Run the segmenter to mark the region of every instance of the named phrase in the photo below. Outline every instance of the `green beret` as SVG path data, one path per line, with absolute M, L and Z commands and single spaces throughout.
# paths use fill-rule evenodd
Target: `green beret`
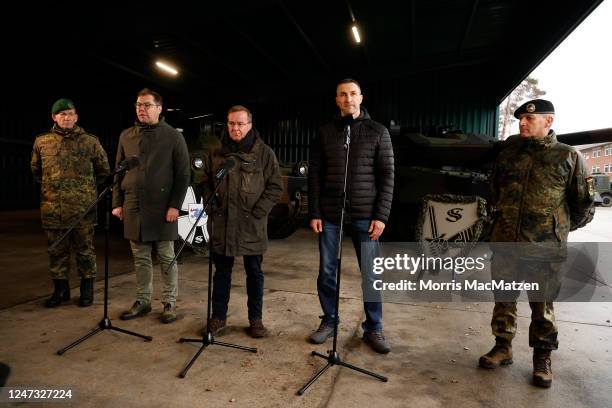
M 69 99 L 63 98 L 61 98 L 56 101 L 52 106 L 52 114 L 57 114 L 57 113 L 62 111 L 71 109 L 75 109 L 75 107 L 73 101 Z
M 550 101 L 542 99 L 535 99 L 526 102 L 517 109 L 514 113 L 515 118 L 520 119 L 520 115 L 525 113 L 542 114 L 553 114 L 555 113 L 553 104 Z

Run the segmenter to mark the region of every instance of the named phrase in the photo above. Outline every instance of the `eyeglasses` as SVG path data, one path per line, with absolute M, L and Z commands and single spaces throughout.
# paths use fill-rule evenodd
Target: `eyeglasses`
M 149 103 L 140 103 L 136 102 L 134 106 L 138 109 L 139 108 L 143 107 L 147 110 L 151 108 L 153 106 L 159 106 L 159 104 Z
M 228 127 L 232 128 L 235 126 L 239 126 L 237 127 L 241 128 L 252 122 L 242 123 L 244 122 L 238 122 L 228 121 L 227 123 Z

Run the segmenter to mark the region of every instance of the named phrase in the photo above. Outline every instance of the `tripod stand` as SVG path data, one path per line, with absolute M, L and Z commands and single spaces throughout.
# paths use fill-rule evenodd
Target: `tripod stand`
M 102 191 L 98 197 L 79 218 L 72 223 L 66 232 L 53 243 L 50 248 L 56 247 L 78 224 L 104 197 L 106 197 L 105 226 L 104 278 L 104 315 L 97 327 L 84 336 L 75 341 L 69 345 L 57 351 L 57 355 L 62 355 L 67 351 L 96 334 L 104 330 L 111 330 L 142 338 L 146 341 L 151 341 L 153 337 L 143 335 L 113 326 L 108 315 L 108 291 L 109 269 L 109 234 L 111 205 L 111 194 L 113 187 L 112 177 L 117 174 L 120 175 L 129 169 L 128 166 L 121 167 L 115 171 L 113 175 L 109 176 L 108 186 Z M 128 164 L 133 166 L 133 162 Z
M 201 347 L 183 370 L 179 374 L 179 378 L 184 378 L 191 367 L 206 348 L 210 345 L 217 345 L 225 347 L 238 349 L 255 353 L 257 352 L 257 348 L 248 347 L 222 342 L 216 341 L 210 329 L 212 294 L 212 259 L 213 249 L 212 242 L 214 230 L 214 217 L 210 216 L 210 229 L 208 245 L 209 249 L 208 276 L 207 310 L 206 315 L 206 332 L 202 334 L 202 338 L 198 339 L 180 338 L 177 342 L 182 343 L 187 342 L 202 343 Z M 215 186 L 214 190 L 209 197 L 207 202 L 198 216 L 187 236 L 188 237 L 192 234 L 199 222 L 206 208 L 211 208 L 210 214 L 212 215 L 214 211 L 214 203 L 216 199 L 218 189 L 224 177 L 229 169 L 235 165 L 233 159 L 229 159 L 222 167 L 226 171 L 220 170 L 215 177 Z M 185 244 L 186 239 L 168 268 L 172 267 L 177 258 L 180 254 Z
M 342 243 L 344 232 L 344 222 L 346 202 L 346 197 L 347 181 L 350 146 L 350 124 L 346 123 L 345 130 L 346 141 L 344 148 L 346 152 L 345 157 L 345 164 L 343 188 L 340 218 L 340 223 L 338 233 L 337 266 L 336 273 L 335 313 L 333 339 L 333 346 L 332 350 L 328 350 L 328 356 L 314 351 L 310 354 L 327 360 L 327 364 L 320 370 L 301 388 L 297 392 L 298 395 L 303 395 L 308 388 L 332 366 L 337 365 L 345 367 L 376 378 L 384 382 L 388 381 L 387 377 L 375 373 L 342 361 L 337 350 L 338 324 L 339 320 L 339 305 L 341 277 Z

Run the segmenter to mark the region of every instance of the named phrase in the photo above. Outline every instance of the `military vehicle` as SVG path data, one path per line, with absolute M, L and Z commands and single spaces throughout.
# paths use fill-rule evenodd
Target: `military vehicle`
M 602 173 L 593 173 L 592 175 L 595 192 L 599 195 L 599 199 L 595 199 L 597 203 L 604 207 L 608 207 L 612 206 L 612 184 L 609 175 Z
M 189 232 L 196 221 L 202 206 L 203 197 L 198 185 L 203 178 L 203 159 L 205 152 L 220 145 L 220 138 L 225 130 L 225 123 L 214 119 L 213 114 L 195 115 L 186 115 L 179 111 L 171 111 L 166 113 L 168 122 L 181 131 L 185 137 L 188 145 L 191 165 L 191 183 L 181 207 L 178 221 L 179 227 L 179 236 L 193 248 L 205 249 L 208 238 L 206 227 L 206 216 L 201 218 L 193 233 L 189 236 Z M 308 165 L 306 161 L 295 163 L 280 163 L 281 167 L 282 180 L 284 189 L 281 198 L 272 210 L 268 218 L 268 237 L 272 239 L 286 238 L 306 222 L 307 214 L 307 179 Z
M 450 126 L 437 126 L 426 129 L 420 129 L 392 126 L 390 130 L 394 149 L 396 167 L 395 176 L 395 185 L 391 216 L 383 239 L 387 241 L 406 242 L 421 241 L 428 233 L 432 239 L 464 236 L 469 235 L 471 239 L 486 239 L 486 230 L 481 231 L 484 235 L 476 234 L 472 231 L 454 231 L 452 225 L 457 224 L 461 217 L 461 212 L 474 203 L 461 202 L 470 197 L 479 197 L 488 202 L 490 198 L 489 180 L 494 160 L 503 143 L 485 135 L 467 134 Z M 558 141 L 572 145 L 578 145 L 603 142 L 612 140 L 612 129 L 597 130 L 558 135 Z M 600 178 L 602 199 L 605 193 L 609 204 L 612 200 L 609 177 L 594 176 L 595 180 Z M 446 208 L 445 217 L 435 216 L 435 211 L 426 208 L 428 200 L 435 201 L 440 208 Z M 486 208 L 471 216 L 487 219 Z M 448 227 L 448 232 L 444 234 L 443 229 Z M 454 201 L 456 206 L 447 206 Z

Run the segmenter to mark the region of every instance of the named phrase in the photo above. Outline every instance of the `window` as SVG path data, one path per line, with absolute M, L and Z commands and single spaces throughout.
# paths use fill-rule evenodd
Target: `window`
M 599 173 L 600 171 L 600 166 L 592 166 L 592 173 Z
M 596 158 L 601 156 L 601 149 L 596 149 L 598 150 L 593 150 L 592 158 Z
M 606 173 L 610 172 L 610 164 L 605 164 L 604 167 L 604 173 Z
M 583 156 L 585 160 L 588 160 L 589 158 L 589 154 L 587 153 L 583 153 Z
M 604 156 L 612 156 L 612 145 L 608 145 L 607 147 L 606 145 L 604 152 Z

